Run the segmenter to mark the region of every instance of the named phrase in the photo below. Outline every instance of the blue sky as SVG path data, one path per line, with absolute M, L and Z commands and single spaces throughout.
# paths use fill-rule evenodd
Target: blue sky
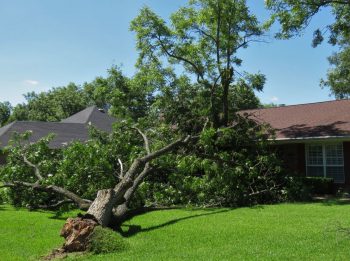
M 133 0 L 129 1 L 113 0 L 0 0 L 0 101 L 10 101 L 13 105 L 24 101 L 23 94 L 32 91 L 38 92 L 47 90 L 53 87 L 66 86 L 70 81 L 80 84 L 106 74 L 107 69 L 114 65 L 122 65 L 122 70 L 129 76 L 133 74 L 137 54 L 135 48 L 135 35 L 129 31 L 129 23 L 135 17 L 142 6 L 147 5 L 164 18 L 186 2 L 185 0 Z M 322 90 L 319 86 L 319 80 L 325 76 L 329 66 L 326 58 L 336 49 L 326 44 L 316 48 L 311 47 L 312 32 L 315 28 L 323 26 L 333 20 L 328 12 L 324 11 L 315 18 L 303 36 L 286 41 L 275 40 L 271 31 L 265 40 L 269 43 L 256 43 L 239 53 L 244 62 L 241 69 L 252 73 L 260 71 L 266 75 L 267 81 L 264 92 L 258 94 L 262 102 L 266 103 L 270 102 L 288 104 L 308 103 L 333 99 L 329 94 L 329 89 Z M 261 19 L 269 17 L 263 6 L 263 0 L 248 0 L 252 11 Z

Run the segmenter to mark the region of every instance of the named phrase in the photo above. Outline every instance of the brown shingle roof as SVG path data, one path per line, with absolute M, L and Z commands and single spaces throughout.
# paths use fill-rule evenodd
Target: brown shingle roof
M 276 132 L 276 140 L 292 139 L 315 138 L 338 137 L 350 136 L 350 100 L 337 100 L 332 101 L 295 105 L 262 109 L 240 111 L 240 115 L 248 115 L 248 117 L 255 120 L 260 123 L 268 123 Z

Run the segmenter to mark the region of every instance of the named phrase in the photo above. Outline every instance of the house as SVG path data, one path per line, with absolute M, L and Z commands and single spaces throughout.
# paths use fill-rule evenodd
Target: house
M 23 133 L 29 130 L 33 132 L 29 138 L 28 142 L 35 142 L 53 132 L 55 136 L 48 146 L 54 148 L 59 148 L 71 142 L 76 140 L 84 142 L 89 139 L 88 127 L 91 125 L 102 131 L 108 132 L 112 132 L 112 125 L 117 120 L 100 110 L 95 106 L 91 106 L 69 117 L 58 122 L 23 121 L 16 121 L 0 128 L 0 147 L 7 146 L 14 132 Z M 4 155 L 0 159 L 0 164 L 4 162 Z
M 279 156 L 283 159 L 285 166 L 289 171 L 302 176 L 321 177 L 329 177 L 334 179 L 334 183 L 344 186 L 350 186 L 350 100 L 336 100 L 332 101 L 287 106 L 241 111 L 240 113 L 260 123 L 269 124 L 275 132 L 274 141 Z

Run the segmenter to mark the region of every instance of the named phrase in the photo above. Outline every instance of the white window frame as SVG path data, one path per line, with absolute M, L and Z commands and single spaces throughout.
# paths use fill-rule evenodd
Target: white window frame
M 331 142 L 327 143 L 309 143 L 305 144 L 305 156 L 306 176 L 310 176 L 308 174 L 308 167 L 323 167 L 323 177 L 327 179 L 327 167 L 342 167 L 343 169 L 343 180 L 341 181 L 334 181 L 334 183 L 342 184 L 345 183 L 345 176 L 344 161 L 344 157 L 343 142 Z M 327 144 L 328 145 L 341 145 L 342 154 L 343 160 L 342 159 L 342 164 L 327 164 L 326 149 Z M 309 154 L 309 146 L 311 145 L 315 145 L 322 146 L 322 159 L 323 163 L 322 165 L 318 164 L 309 164 L 308 156 Z

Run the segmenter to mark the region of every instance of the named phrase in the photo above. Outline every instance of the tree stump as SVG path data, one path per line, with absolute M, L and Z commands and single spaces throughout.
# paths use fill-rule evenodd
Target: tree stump
M 84 251 L 88 249 L 89 243 L 89 237 L 93 231 L 95 227 L 99 225 L 96 221 L 90 218 L 79 217 L 75 218 L 68 218 L 60 233 L 61 236 L 65 238 L 65 242 L 62 248 L 67 252 L 75 252 Z

